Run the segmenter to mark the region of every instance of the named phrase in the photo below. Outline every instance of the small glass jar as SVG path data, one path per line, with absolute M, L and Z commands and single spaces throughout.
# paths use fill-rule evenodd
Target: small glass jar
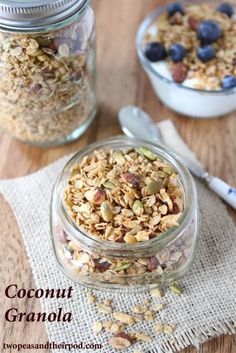
M 39 0 L 32 3 L 28 1 L 16 1 L 12 2 L 0 0 L 0 104 L 1 108 L 0 121 L 0 127 L 21 141 L 45 147 L 69 142 L 78 138 L 89 126 L 96 114 L 95 77 L 95 23 L 94 14 L 87 0 L 55 0 L 51 1 Z
M 146 289 L 150 285 L 166 282 L 175 281 L 189 270 L 194 257 L 199 235 L 199 217 L 196 188 L 193 180 L 188 170 L 176 155 L 161 146 L 152 144 L 145 141 L 118 136 L 91 145 L 79 151 L 67 164 L 61 173 L 57 181 L 53 192 L 51 206 L 51 233 L 55 253 L 59 266 L 66 275 L 77 283 L 96 289 L 130 289 L 141 290 Z M 67 212 L 64 198 L 64 194 L 72 168 L 80 162 L 86 155 L 90 155 L 96 149 L 128 150 L 132 148 L 138 149 L 141 147 L 145 147 L 169 164 L 178 174 L 178 182 L 184 194 L 184 210 L 179 222 L 179 226 L 172 227 L 166 232 L 157 237 L 139 243 L 129 244 L 105 241 L 86 232 L 75 224 Z M 157 258 L 159 265 L 153 270 L 147 268 L 147 264 L 153 257 Z

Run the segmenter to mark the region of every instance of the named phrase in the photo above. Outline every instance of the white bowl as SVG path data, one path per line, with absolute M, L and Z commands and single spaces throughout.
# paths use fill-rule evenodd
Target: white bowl
M 230 90 L 214 91 L 201 90 L 187 87 L 161 75 L 155 70 L 152 63 L 144 56 L 144 48 L 145 44 L 144 37 L 149 28 L 155 23 L 157 19 L 163 12 L 167 11 L 167 7 L 162 7 L 157 9 L 145 18 L 138 30 L 136 38 L 136 47 L 140 61 L 150 80 L 156 94 L 164 104 L 174 111 L 187 116 L 198 118 L 212 118 L 221 116 L 227 114 L 236 110 L 236 87 Z

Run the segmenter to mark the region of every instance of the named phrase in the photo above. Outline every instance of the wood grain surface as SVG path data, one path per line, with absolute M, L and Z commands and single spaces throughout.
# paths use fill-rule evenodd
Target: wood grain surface
M 4 133 L 0 133 L 0 178 L 10 178 L 25 175 L 37 170 L 62 156 L 78 149 L 96 140 L 120 133 L 117 117 L 117 112 L 119 108 L 127 104 L 136 104 L 146 110 L 157 121 L 167 118 L 172 119 L 187 143 L 211 172 L 227 181 L 236 187 L 236 113 L 230 115 L 223 118 L 210 120 L 197 120 L 185 118 L 172 112 L 167 108 L 155 97 L 148 80 L 138 62 L 134 44 L 135 34 L 141 19 L 157 6 L 165 2 L 158 0 L 93 0 L 92 5 L 96 12 L 97 24 L 97 54 L 98 82 L 97 87 L 99 102 L 99 112 L 92 126 L 81 139 L 69 145 L 46 150 L 19 143 Z M 1 288 L 0 317 L 0 352 L 15 352 L 11 349 L 3 351 L 2 346 L 3 342 L 13 343 L 43 343 L 47 341 L 47 335 L 43 324 L 6 323 L 3 317 L 6 310 L 10 307 L 17 307 L 21 311 L 40 311 L 40 304 L 38 300 L 12 300 L 5 298 L 4 289 L 10 283 L 16 283 L 25 288 L 34 288 L 34 282 L 18 227 L 10 208 L 0 195 L 0 229 L 1 235 L 0 258 L 0 284 Z M 204 344 L 200 347 L 198 352 L 205 353 L 236 353 L 236 336 L 222 336 Z M 180 353 L 197 353 L 196 349 L 190 347 Z M 234 218 L 236 213 L 230 210 Z

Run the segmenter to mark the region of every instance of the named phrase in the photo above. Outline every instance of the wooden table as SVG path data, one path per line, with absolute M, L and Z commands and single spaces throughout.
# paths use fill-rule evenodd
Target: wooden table
M 134 44 L 135 34 L 141 19 L 158 5 L 164 2 L 160 0 L 93 0 L 92 4 L 95 10 L 97 19 L 98 57 L 98 83 L 99 113 L 93 125 L 81 139 L 69 145 L 47 150 L 44 150 L 19 143 L 4 133 L 0 133 L 0 178 L 8 178 L 21 176 L 37 170 L 60 157 L 96 140 L 120 133 L 117 117 L 117 112 L 119 108 L 127 104 L 136 104 L 148 111 L 155 120 L 159 121 L 168 117 L 173 120 L 189 146 L 195 151 L 199 158 L 208 168 L 212 172 L 236 186 L 236 113 L 223 118 L 203 121 L 185 118 L 174 113 L 162 105 L 155 96 L 145 75 L 138 62 Z M 21 237 L 14 217 L 9 207 L 2 197 L 0 197 L 1 210 L 0 215 L 0 225 L 1 237 L 0 258 L 1 262 L 0 273 L 1 291 L 10 283 L 17 283 L 25 288 L 34 288 L 34 282 Z M 3 315 L 10 305 L 19 307 L 19 311 L 40 311 L 40 305 L 38 300 L 12 300 L 11 305 L 2 292 L 0 306 L 1 317 L 0 336 L 0 344 L 2 348 L 2 342 L 27 343 L 42 343 L 47 341 L 47 335 L 43 324 L 26 325 L 22 323 L 14 324 L 8 323 L 3 319 Z M 203 353 L 236 353 L 236 338 L 232 336 L 223 336 L 203 345 L 199 350 Z M 183 353 L 197 353 L 196 348 L 188 348 Z M 235 212 L 230 211 L 235 216 Z

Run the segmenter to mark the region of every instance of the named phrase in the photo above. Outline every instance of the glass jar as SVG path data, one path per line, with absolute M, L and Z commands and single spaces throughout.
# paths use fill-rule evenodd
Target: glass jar
M 1 128 L 19 140 L 41 146 L 57 145 L 75 140 L 86 131 L 96 114 L 95 79 L 95 23 L 94 14 L 87 0 L 40 0 L 32 2 L 26 1 L 10 1 L 0 0 L 0 104 L 1 108 L 0 123 Z
M 164 282 L 175 281 L 189 270 L 194 257 L 199 235 L 199 217 L 196 188 L 190 173 L 177 156 L 162 146 L 152 144 L 141 140 L 124 137 L 115 137 L 93 144 L 81 150 L 70 160 L 61 173 L 56 183 L 53 193 L 51 205 L 51 233 L 55 253 L 59 266 L 66 275 L 77 283 L 94 288 L 123 289 L 130 289 L 141 290 L 147 288 L 147 286 Z M 64 194 L 72 168 L 86 156 L 99 149 L 128 150 L 132 148 L 138 149 L 144 146 L 166 162 L 178 173 L 177 182 L 183 191 L 184 199 L 184 210 L 177 226 L 171 228 L 157 237 L 138 243 L 130 244 L 105 241 L 86 232 L 75 224 L 66 209 Z M 154 256 L 158 261 L 158 266 L 153 270 L 147 267 L 147 262 L 152 261 Z

